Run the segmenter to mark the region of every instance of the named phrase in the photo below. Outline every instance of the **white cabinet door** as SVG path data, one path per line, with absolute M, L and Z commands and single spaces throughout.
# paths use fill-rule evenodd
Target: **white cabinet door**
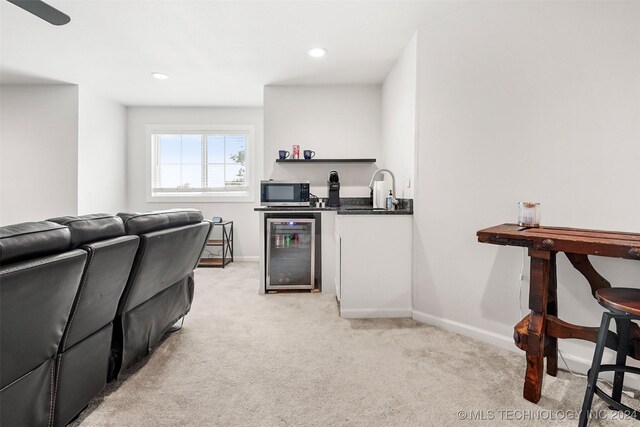
M 407 215 L 338 215 L 336 219 L 336 237 L 340 242 L 340 266 L 335 269 L 340 272 L 335 284 L 339 288 L 340 313 L 342 317 L 349 318 L 394 317 L 412 317 L 411 269 L 412 247 L 412 217 Z
M 335 211 L 323 211 L 321 224 L 322 230 L 322 256 L 321 260 L 322 270 L 322 293 L 329 294 L 333 294 L 335 291 L 335 287 L 333 282 L 335 275 L 335 261 L 336 257 L 335 252 L 336 245 L 335 238 L 335 221 L 336 215 Z
M 339 302 L 341 298 L 341 237 L 335 232 L 335 269 L 334 278 L 336 297 Z

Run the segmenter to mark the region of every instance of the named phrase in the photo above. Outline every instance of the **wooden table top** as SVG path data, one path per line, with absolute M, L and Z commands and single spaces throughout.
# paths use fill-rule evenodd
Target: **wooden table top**
M 524 228 L 514 224 L 502 224 L 477 231 L 478 242 L 485 243 L 525 247 L 541 250 L 613 257 L 640 260 L 640 234 L 635 233 L 555 227 Z

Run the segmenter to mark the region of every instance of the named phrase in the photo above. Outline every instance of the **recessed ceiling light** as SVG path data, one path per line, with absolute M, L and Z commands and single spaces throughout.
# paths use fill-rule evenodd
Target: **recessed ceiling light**
M 169 79 L 169 76 L 167 74 L 156 72 L 151 73 L 151 75 L 155 78 L 160 80 L 164 80 Z
M 319 47 L 315 47 L 317 48 L 313 48 L 309 49 L 308 54 L 310 56 L 315 58 L 319 58 L 325 56 L 327 52 L 327 50 L 323 48 Z

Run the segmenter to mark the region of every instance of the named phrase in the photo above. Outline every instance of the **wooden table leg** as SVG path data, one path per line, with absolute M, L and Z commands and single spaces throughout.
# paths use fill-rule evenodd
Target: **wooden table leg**
M 540 401 L 542 383 L 544 372 L 545 340 L 545 316 L 547 310 L 551 260 L 552 254 L 548 251 L 529 249 L 529 255 L 531 259 L 529 305 L 531 311 L 528 332 L 528 344 L 526 353 L 527 365 L 523 394 L 524 398 L 534 403 Z
M 544 348 L 543 344 L 544 338 L 542 325 L 544 317 L 540 314 L 532 311 L 530 317 L 530 325 L 528 337 L 529 340 L 526 354 L 527 366 L 523 394 L 524 398 L 536 404 L 541 399 L 541 390 L 544 371 Z M 531 326 L 532 322 L 534 326 Z
M 556 257 L 556 253 L 552 252 L 549 262 L 549 273 L 548 294 L 547 309 L 545 317 L 546 322 L 546 315 L 558 316 L 557 289 L 557 280 Z M 545 340 L 545 355 L 547 359 L 547 374 L 553 376 L 557 376 L 558 364 L 558 338 L 546 335 Z

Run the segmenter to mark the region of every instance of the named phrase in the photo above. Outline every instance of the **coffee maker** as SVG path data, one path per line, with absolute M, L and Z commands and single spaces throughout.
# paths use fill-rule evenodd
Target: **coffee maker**
M 339 179 L 338 172 L 334 170 L 329 172 L 327 184 L 328 190 L 328 194 L 329 196 L 327 205 L 330 207 L 340 207 L 340 194 L 339 196 L 340 188 L 340 184 Z

